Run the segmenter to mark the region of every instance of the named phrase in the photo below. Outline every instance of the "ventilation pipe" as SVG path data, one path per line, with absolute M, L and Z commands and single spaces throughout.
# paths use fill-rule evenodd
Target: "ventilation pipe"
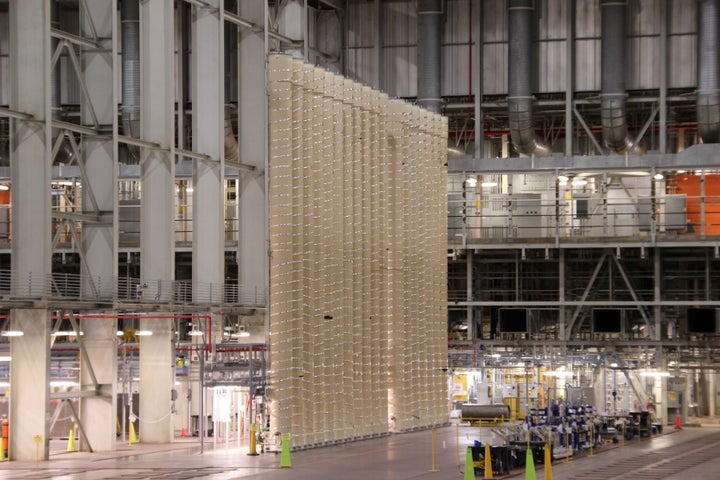
M 601 120 L 604 140 L 608 147 L 618 153 L 628 153 L 635 141 L 627 133 L 627 125 L 625 75 L 626 1 L 617 0 L 601 0 L 602 18 L 602 27 L 601 48 L 602 52 L 601 79 L 602 86 L 601 101 Z M 641 149 L 636 146 L 632 153 L 642 153 Z
M 697 108 L 698 132 L 704 143 L 720 143 L 720 63 L 719 59 L 720 39 L 718 33 L 720 29 L 720 0 L 698 0 L 698 16 L 699 20 L 698 27 L 698 77 Z
M 140 132 L 140 68 L 139 23 L 139 0 L 122 0 L 121 22 L 122 48 L 122 122 L 124 135 L 131 137 L 137 137 Z M 138 148 L 130 148 L 131 153 L 136 156 Z
M 440 113 L 441 99 L 440 81 L 442 16 L 442 0 L 417 0 L 418 30 L 417 79 L 417 104 L 422 107 L 434 113 Z
M 509 126 L 513 145 L 521 153 L 529 156 L 544 157 L 551 155 L 551 149 L 540 140 L 534 130 L 532 120 L 532 101 L 531 92 L 532 64 L 533 0 L 509 0 L 508 7 L 509 36 L 508 105 Z

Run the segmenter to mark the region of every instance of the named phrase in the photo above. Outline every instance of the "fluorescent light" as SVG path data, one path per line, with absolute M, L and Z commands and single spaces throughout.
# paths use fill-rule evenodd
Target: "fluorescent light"
M 575 186 L 582 186 L 587 185 L 587 180 L 581 179 L 576 179 L 578 178 L 574 179 L 573 178 L 572 185 Z
M 122 336 L 124 335 L 124 331 L 120 330 L 119 329 L 116 333 L 117 336 Z
M 8 382 L 3 382 L 5 381 L 1 382 L 0 383 L 0 387 L 6 387 L 4 388 L 10 387 L 10 383 Z
M 143 330 L 139 330 L 135 332 L 136 337 L 137 336 L 151 336 L 153 333 L 151 331 Z
M 5 191 L 9 190 L 9 186 L 6 184 L 0 184 L 0 191 Z
M 466 180 L 467 185 L 472 188 L 476 187 L 477 183 L 477 178 L 475 177 L 468 177 Z
M 9 330 L 7 331 L 2 331 L 0 335 L 7 337 L 17 337 L 22 336 L 25 334 L 21 331 L 17 331 Z
M 53 333 L 52 336 L 77 336 L 77 333 L 74 331 L 60 331 Z M 80 331 L 80 335 L 84 335 L 84 333 Z
M 665 371 L 642 371 L 638 374 L 640 374 L 640 376 L 647 376 L 664 377 L 668 377 L 670 376 L 669 372 Z
M 78 383 L 73 381 L 51 381 L 50 383 L 50 387 L 73 387 L 78 386 Z
M 572 377 L 574 373 L 567 371 L 547 371 L 546 373 L 545 371 L 545 376 L 556 377 Z
M 662 174 L 660 173 L 656 173 L 658 174 L 655 174 L 653 178 L 656 180 L 662 180 L 664 178 Z
M 246 331 L 243 331 L 238 334 L 239 337 L 249 337 L 250 335 L 250 333 Z
M 496 187 L 498 185 L 497 182 L 482 182 L 481 185 L 481 187 L 486 188 Z
M 618 364 L 614 362 L 610 364 L 610 367 L 613 368 L 617 368 L 618 366 Z
M 561 183 L 566 183 L 570 180 L 569 179 L 568 177 L 564 175 L 560 175 L 559 177 L 558 175 L 558 181 Z
M 189 332 L 190 337 L 191 336 L 202 336 L 203 334 L 203 332 L 199 330 L 193 330 Z
M 7 362 L 11 361 L 12 357 L 10 356 L 0 356 L 0 362 Z

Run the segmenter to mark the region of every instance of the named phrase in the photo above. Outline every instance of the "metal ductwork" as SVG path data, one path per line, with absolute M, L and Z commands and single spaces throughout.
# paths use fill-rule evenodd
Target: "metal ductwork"
M 704 143 L 720 143 L 720 63 L 719 59 L 720 39 L 720 0 L 698 0 L 698 73 L 697 110 L 698 132 Z
M 140 130 L 140 72 L 139 17 L 139 0 L 122 0 L 121 11 L 122 59 L 122 120 L 123 132 L 126 136 L 138 137 Z M 137 156 L 137 148 L 130 148 L 130 152 Z
M 442 23 L 442 0 L 417 0 L 418 51 L 417 58 L 417 104 L 422 107 L 434 113 L 440 113 L 441 101 L 441 91 L 440 87 L 441 77 L 441 45 Z
M 531 86 L 532 78 L 532 47 L 533 15 L 534 11 L 533 0 L 509 0 L 508 7 L 509 52 L 508 65 L 508 108 L 509 126 L 513 145 L 521 153 L 529 156 L 544 157 L 551 155 L 552 151 L 536 134 L 533 127 Z
M 626 153 L 630 151 L 634 141 L 628 134 L 626 104 L 625 69 L 626 11 L 627 2 L 618 0 L 601 0 L 602 28 L 601 47 L 602 53 L 601 64 L 601 118 L 603 138 L 609 148 L 618 153 Z M 641 149 L 636 146 L 632 153 L 642 153 Z

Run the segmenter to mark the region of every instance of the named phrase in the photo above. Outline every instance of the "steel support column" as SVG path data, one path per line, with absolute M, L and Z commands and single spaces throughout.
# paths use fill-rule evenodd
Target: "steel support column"
M 141 278 L 149 284 L 144 295 L 162 302 L 167 301 L 172 293 L 161 287 L 174 278 L 174 158 L 174 2 L 170 0 L 148 0 L 141 3 L 140 21 L 141 41 L 141 139 L 158 143 L 163 150 L 143 148 L 141 152 L 141 173 L 142 187 L 141 210 Z M 152 336 L 143 336 L 140 345 L 140 438 L 146 443 L 167 443 L 172 440 L 171 395 L 174 379 L 173 324 L 171 319 L 148 319 L 141 320 L 141 329 L 152 332 Z
M 238 137 L 241 161 L 255 167 L 255 172 L 241 175 L 239 196 L 240 202 L 238 259 L 239 263 L 239 284 L 254 288 L 259 294 L 263 294 L 266 288 L 266 272 L 267 268 L 266 223 L 265 173 L 267 140 L 266 127 L 266 97 L 257 93 L 265 91 L 265 47 L 263 37 L 243 28 L 240 32 L 240 60 Z M 264 0 L 245 0 L 240 3 L 240 14 L 258 24 L 264 24 Z
M 193 7 L 192 18 L 192 61 L 193 77 L 192 88 L 193 110 L 193 149 L 197 152 L 208 155 L 211 160 L 195 160 L 193 166 L 193 285 L 196 297 L 208 284 L 222 284 L 224 280 L 224 158 L 224 59 L 223 55 L 224 25 L 222 0 L 207 0 L 215 9 Z

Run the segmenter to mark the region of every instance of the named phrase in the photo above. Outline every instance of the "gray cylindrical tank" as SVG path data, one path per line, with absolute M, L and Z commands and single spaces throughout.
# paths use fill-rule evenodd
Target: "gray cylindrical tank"
M 508 405 L 500 404 L 487 405 L 467 404 L 461 405 L 461 415 L 463 420 L 479 418 L 504 418 L 508 419 L 511 417 L 510 408 Z

